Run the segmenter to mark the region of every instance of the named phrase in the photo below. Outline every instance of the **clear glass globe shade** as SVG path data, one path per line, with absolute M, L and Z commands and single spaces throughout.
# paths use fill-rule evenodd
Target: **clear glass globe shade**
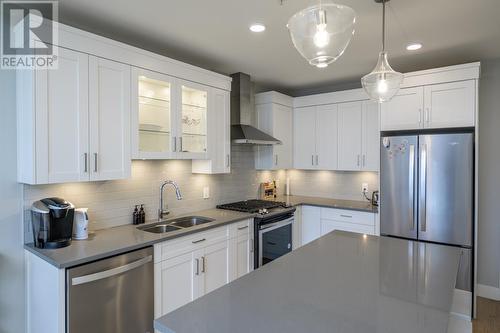
M 299 53 L 312 65 L 322 68 L 333 62 L 341 56 L 347 47 L 354 33 L 354 29 L 356 18 L 354 10 L 350 7 L 329 2 L 323 2 L 323 3 L 306 8 L 292 16 L 289 20 L 287 25 L 293 44 Z
M 373 71 L 365 76 L 361 79 L 362 85 L 364 89 L 371 99 L 380 103 L 389 101 L 399 90 L 403 80 L 403 74 L 395 71 L 389 65 L 386 52 L 380 52 L 377 64 Z

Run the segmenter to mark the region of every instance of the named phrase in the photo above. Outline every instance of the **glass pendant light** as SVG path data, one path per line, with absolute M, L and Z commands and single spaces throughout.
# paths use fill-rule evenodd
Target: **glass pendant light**
M 287 25 L 293 44 L 298 51 L 310 64 L 320 68 L 326 67 L 340 57 L 347 47 L 354 33 L 354 27 L 356 19 L 356 15 L 353 9 L 347 6 L 337 4 L 330 2 L 325 2 L 320 0 L 319 4 L 304 9 L 298 12 L 290 18 Z
M 388 62 L 388 55 L 385 49 L 385 3 L 390 0 L 375 0 L 375 2 L 383 4 L 382 35 L 382 50 L 379 54 L 378 62 L 372 72 L 364 76 L 361 80 L 363 87 L 372 100 L 374 100 L 380 103 L 389 101 L 398 92 L 403 79 L 403 74 L 395 71 L 391 67 Z

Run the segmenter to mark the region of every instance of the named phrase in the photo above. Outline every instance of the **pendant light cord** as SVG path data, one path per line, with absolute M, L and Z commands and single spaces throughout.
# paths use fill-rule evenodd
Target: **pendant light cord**
M 386 0 L 383 0 L 383 7 L 382 28 L 382 52 L 385 52 L 385 4 Z

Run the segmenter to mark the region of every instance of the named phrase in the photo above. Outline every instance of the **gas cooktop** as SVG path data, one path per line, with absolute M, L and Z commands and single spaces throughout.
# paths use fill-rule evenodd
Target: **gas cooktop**
M 218 204 L 217 208 L 222 209 L 238 211 L 242 212 L 255 213 L 266 213 L 268 209 L 281 208 L 287 207 L 285 202 L 278 202 L 263 200 L 245 200 L 247 201 L 242 201 L 231 203 L 219 205 Z

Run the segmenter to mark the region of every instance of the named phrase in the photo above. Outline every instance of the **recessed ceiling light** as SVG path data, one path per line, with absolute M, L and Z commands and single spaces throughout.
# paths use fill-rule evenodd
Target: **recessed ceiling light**
M 413 51 L 421 49 L 423 45 L 421 43 L 415 42 L 417 43 L 411 43 L 406 46 L 406 49 L 409 51 Z
M 265 31 L 266 28 L 265 25 L 258 23 L 250 25 L 249 29 L 253 32 L 261 32 Z

